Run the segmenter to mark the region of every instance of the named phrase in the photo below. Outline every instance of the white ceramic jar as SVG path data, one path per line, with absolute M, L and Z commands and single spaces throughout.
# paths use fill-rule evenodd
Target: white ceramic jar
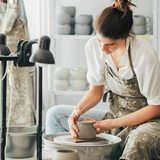
M 64 80 L 65 79 L 69 79 L 70 73 L 70 69 L 66 68 L 62 68 L 58 67 L 54 70 L 54 77 L 55 79 L 59 79 Z
M 72 79 L 71 82 L 71 86 L 73 90 L 78 91 L 82 91 L 86 90 L 88 82 L 87 84 L 87 80 L 76 80 Z
M 138 35 L 142 35 L 146 34 L 151 30 L 150 26 L 133 26 L 132 29 L 132 33 Z
M 71 26 L 68 24 L 63 25 L 61 24 L 57 24 L 56 27 L 57 34 L 62 35 L 69 35 L 71 32 Z
M 58 9 L 58 13 L 63 14 L 70 14 L 72 18 L 73 17 L 74 17 L 76 13 L 76 9 L 75 6 L 60 6 Z
M 151 20 L 151 18 L 147 16 L 147 17 L 140 15 L 134 15 L 133 18 L 133 25 L 138 26 L 140 26 L 148 24 Z
M 74 68 L 70 70 L 71 79 L 76 80 L 86 80 L 87 69 L 79 68 Z
M 63 24 L 61 25 L 66 24 L 70 24 L 71 22 L 71 15 L 69 14 L 57 14 L 56 18 L 56 22 L 59 24 Z
M 78 35 L 89 35 L 91 33 L 91 29 L 89 25 L 80 25 L 76 24 L 75 27 L 75 34 Z
M 93 23 L 93 16 L 91 15 L 77 15 L 79 16 L 75 16 L 75 23 L 81 25 L 88 25 Z
M 77 151 L 78 150 L 70 149 L 58 149 L 54 152 L 52 160 L 80 160 L 79 155 Z
M 55 89 L 60 90 L 67 90 L 67 89 L 69 86 L 69 80 L 65 79 L 64 80 L 58 79 L 54 79 L 54 85 Z

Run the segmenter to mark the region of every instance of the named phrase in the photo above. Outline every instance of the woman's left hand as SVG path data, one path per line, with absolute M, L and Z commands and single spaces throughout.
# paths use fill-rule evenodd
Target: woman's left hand
M 94 125 L 92 126 L 96 128 L 97 132 L 97 134 L 99 134 L 111 129 L 113 129 L 112 124 L 113 119 L 106 119 L 101 121 L 97 121 L 87 117 L 86 119 L 88 120 L 95 121 Z

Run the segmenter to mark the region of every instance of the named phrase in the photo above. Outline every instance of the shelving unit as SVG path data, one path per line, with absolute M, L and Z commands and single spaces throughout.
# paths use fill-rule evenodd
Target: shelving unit
M 57 57 L 57 52 L 58 48 L 56 47 L 57 45 L 57 41 L 66 40 L 74 40 L 76 41 L 83 40 L 81 41 L 90 39 L 90 38 L 95 35 L 56 35 L 55 32 L 55 21 L 56 10 L 57 0 L 49 0 L 48 3 L 48 13 L 49 17 L 48 24 L 49 36 L 50 36 L 52 41 L 51 45 L 51 49 L 54 53 L 55 60 Z M 158 29 L 158 17 L 157 12 L 158 14 L 158 7 L 157 9 L 158 4 L 158 0 L 151 0 L 153 5 L 152 10 L 153 16 L 152 20 L 153 26 L 153 34 L 151 35 L 138 35 L 138 36 L 148 40 L 153 42 L 152 43 L 152 44 L 156 51 L 158 51 L 158 35 L 157 37 Z M 58 91 L 54 90 L 53 83 L 53 79 L 54 79 L 52 70 L 50 70 L 50 78 L 49 83 L 51 88 L 53 88 L 53 90 L 51 90 L 50 101 L 51 99 L 50 106 L 56 105 L 55 104 L 55 98 L 56 96 L 65 95 L 75 95 L 82 96 L 87 92 L 85 91 L 74 91 L 70 90 L 62 91 Z M 77 0 L 73 0 L 75 1 Z

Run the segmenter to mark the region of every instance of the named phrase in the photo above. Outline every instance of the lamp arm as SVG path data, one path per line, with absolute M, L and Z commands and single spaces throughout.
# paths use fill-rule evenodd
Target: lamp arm
M 27 49 L 31 48 L 34 43 L 38 43 L 38 39 L 36 39 L 32 40 L 28 41 L 28 42 L 25 47 L 27 48 L 25 49 Z

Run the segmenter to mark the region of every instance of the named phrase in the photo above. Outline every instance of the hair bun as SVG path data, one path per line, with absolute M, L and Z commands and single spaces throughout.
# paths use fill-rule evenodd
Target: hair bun
M 132 11 L 130 7 L 132 6 L 136 7 L 132 2 L 131 4 L 131 0 L 114 0 L 115 6 L 117 9 L 123 12 L 124 12 L 124 16 L 126 14 L 127 10 L 131 10 Z

